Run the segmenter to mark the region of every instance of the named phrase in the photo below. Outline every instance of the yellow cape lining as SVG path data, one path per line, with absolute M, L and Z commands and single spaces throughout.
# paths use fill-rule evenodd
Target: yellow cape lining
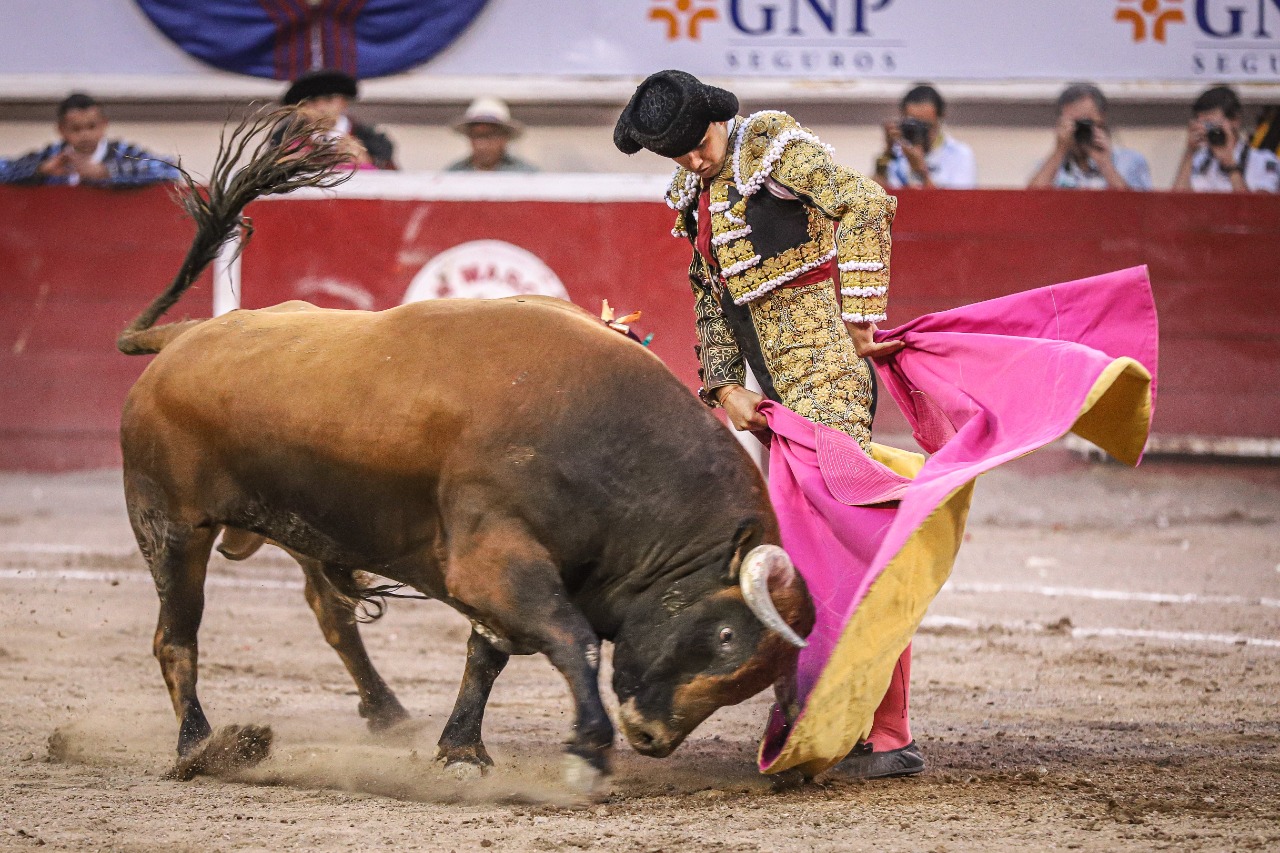
M 877 578 L 845 627 L 782 750 L 762 771 L 769 774 L 798 769 L 812 777 L 838 763 L 870 731 L 874 713 L 887 690 L 897 660 L 909 644 L 928 607 L 949 576 L 964 533 L 974 483 L 972 479 L 948 495 L 911 536 Z M 1124 462 L 1136 466 L 1147 439 L 1152 408 L 1150 372 L 1132 358 L 1118 358 L 1106 367 L 1092 386 L 1070 430 Z M 901 475 L 914 478 L 925 461 L 921 455 L 873 443 L 871 456 Z

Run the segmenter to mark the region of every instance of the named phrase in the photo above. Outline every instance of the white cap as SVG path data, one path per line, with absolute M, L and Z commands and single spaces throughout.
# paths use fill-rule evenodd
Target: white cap
M 471 103 L 462 117 L 454 123 L 453 129 L 461 133 L 465 133 L 469 125 L 486 124 L 504 127 L 513 138 L 521 134 L 524 128 L 520 123 L 512 120 L 508 106 L 503 100 L 491 97 L 479 97 Z

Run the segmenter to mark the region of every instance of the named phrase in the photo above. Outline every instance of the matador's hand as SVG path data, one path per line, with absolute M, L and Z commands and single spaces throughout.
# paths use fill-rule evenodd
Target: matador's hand
M 740 431 L 756 431 L 768 429 L 768 423 L 764 416 L 755 410 L 764 397 L 740 385 L 731 385 L 717 390 L 718 399 L 733 427 Z
M 862 357 L 882 358 L 897 352 L 906 345 L 902 340 L 877 342 L 873 338 L 877 328 L 874 323 L 854 323 L 846 322 L 846 327 L 852 339 L 857 354 Z

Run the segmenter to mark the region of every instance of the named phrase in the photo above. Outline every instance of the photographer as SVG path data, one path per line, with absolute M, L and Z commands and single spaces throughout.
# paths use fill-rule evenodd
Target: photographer
M 1280 186 L 1280 164 L 1273 152 L 1251 148 L 1241 133 L 1241 103 L 1236 93 L 1229 86 L 1215 86 L 1202 93 L 1192 107 L 1193 117 L 1189 124 L 1186 148 L 1173 186 L 1174 190 L 1202 192 L 1248 192 L 1253 191 L 1276 192 Z
M 918 85 L 906 94 L 900 103 L 900 119 L 885 123 L 885 150 L 875 162 L 875 179 L 884 186 L 893 189 L 907 187 L 969 189 L 976 187 L 976 162 L 971 148 L 942 131 L 940 123 L 945 111 L 945 103 L 936 89 L 928 85 Z
M 1029 188 L 1150 190 L 1152 186 L 1149 166 L 1145 158 L 1136 151 L 1114 145 L 1106 119 L 1107 103 L 1105 97 L 1097 87 L 1088 83 L 1076 83 L 1067 87 L 1058 98 L 1055 149 L 1039 168 L 1029 184 Z

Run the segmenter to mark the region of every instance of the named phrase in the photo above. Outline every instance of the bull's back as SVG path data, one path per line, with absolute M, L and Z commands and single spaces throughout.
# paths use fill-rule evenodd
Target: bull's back
M 417 303 L 382 312 L 318 309 L 297 302 L 255 311 L 237 311 L 207 321 L 173 341 L 150 365 L 129 395 L 130 408 L 145 400 L 170 417 L 231 429 L 250 416 L 259 429 L 320 438 L 334 430 L 349 441 L 411 439 L 411 435 L 396 433 L 395 427 L 411 428 L 408 415 L 485 415 L 481 402 L 494 399 L 504 384 L 517 399 L 528 383 L 530 366 L 537 368 L 538 378 L 556 382 L 556 357 L 580 349 L 618 353 L 616 336 L 586 318 L 542 304 L 455 300 L 448 302 Z
M 761 481 L 739 445 L 655 355 L 577 309 L 536 300 L 450 300 L 407 305 L 379 313 L 290 307 L 230 313 L 184 333 L 156 357 L 129 395 L 121 430 L 127 479 L 149 478 L 193 504 L 190 511 L 209 521 L 254 530 L 314 556 L 392 558 L 438 536 L 440 520 L 471 505 L 517 518 L 565 562 L 591 562 L 602 548 L 642 551 L 656 537 L 678 543 L 708 527 L 727 540 L 739 518 L 770 515 Z
M 654 355 L 565 302 L 513 300 L 452 300 L 416 303 L 381 312 L 317 309 L 298 302 L 256 311 L 237 311 L 208 321 L 177 338 L 156 357 L 128 396 L 123 426 L 125 446 L 144 433 L 153 441 L 167 433 L 188 435 L 223 457 L 258 457 L 264 454 L 309 453 L 333 462 L 414 474 L 414 467 L 436 471 L 454 443 L 465 440 L 492 446 L 541 449 L 558 442 L 644 430 L 642 421 L 667 422 L 675 433 L 719 428 Z

